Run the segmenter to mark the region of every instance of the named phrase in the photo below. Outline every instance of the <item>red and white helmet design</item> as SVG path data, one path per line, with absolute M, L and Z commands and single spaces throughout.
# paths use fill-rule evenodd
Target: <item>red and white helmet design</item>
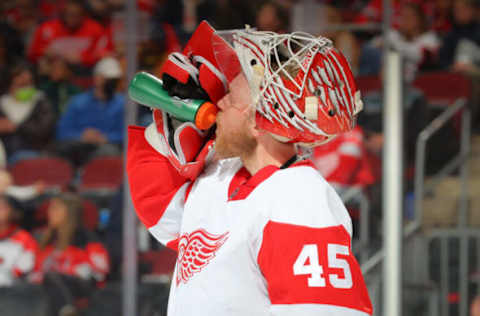
M 352 129 L 355 125 L 355 117 L 362 109 L 363 105 L 356 87 L 350 67 L 344 56 L 334 48 L 331 41 L 324 37 L 314 37 L 310 34 L 298 32 L 287 34 L 278 34 L 270 32 L 260 32 L 247 29 L 243 30 L 226 32 L 218 32 L 229 43 L 235 54 L 224 49 L 219 52 L 216 57 L 229 82 L 242 71 L 249 82 L 253 99 L 257 112 L 257 123 L 259 127 L 270 132 L 277 139 L 284 142 L 300 143 L 302 145 L 313 146 L 326 142 L 338 134 Z

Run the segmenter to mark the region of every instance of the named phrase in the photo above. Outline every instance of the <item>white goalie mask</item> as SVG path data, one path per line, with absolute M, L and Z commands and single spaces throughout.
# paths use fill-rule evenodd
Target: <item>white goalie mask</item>
M 278 34 L 271 32 L 259 32 L 248 28 L 244 30 L 219 31 L 212 42 L 215 57 L 222 72 L 230 83 L 241 73 L 245 76 L 249 83 L 253 101 L 256 111 L 256 120 L 259 127 L 269 132 L 278 140 L 309 146 L 314 146 L 330 140 L 337 134 L 351 130 L 355 126 L 356 116 L 361 110 L 363 106 L 348 63 L 343 55 L 334 48 L 331 41 L 324 37 L 314 37 L 310 34 L 297 32 L 288 34 Z

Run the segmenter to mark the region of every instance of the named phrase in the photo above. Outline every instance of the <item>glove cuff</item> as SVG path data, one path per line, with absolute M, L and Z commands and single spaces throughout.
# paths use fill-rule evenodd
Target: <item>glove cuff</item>
M 194 56 L 192 61 L 200 63 L 198 79 L 201 87 L 206 91 L 210 99 L 213 103 L 217 103 L 228 91 L 228 83 L 226 78 L 215 66 L 202 56 Z
M 169 151 L 170 151 L 168 146 L 163 135 L 159 134 L 155 125 L 155 122 L 153 122 L 145 129 L 144 136 L 148 144 L 163 156 L 168 157 L 169 155 Z
M 198 77 L 199 71 L 191 62 L 186 56 L 180 53 L 176 52 L 169 55 L 167 59 L 162 67 L 162 73 L 168 74 L 180 82 L 186 84 L 191 77 L 198 86 L 199 83 L 197 77 Z
M 213 147 L 211 140 L 205 143 L 205 133 L 197 128 L 192 122 L 182 123 L 174 132 L 171 146 L 168 141 L 171 132 L 167 125 L 167 115 L 164 111 L 154 110 L 153 116 L 155 121 L 145 129 L 144 136 L 147 142 L 158 152 L 167 158 L 183 177 L 193 180 L 201 173 L 208 155 Z

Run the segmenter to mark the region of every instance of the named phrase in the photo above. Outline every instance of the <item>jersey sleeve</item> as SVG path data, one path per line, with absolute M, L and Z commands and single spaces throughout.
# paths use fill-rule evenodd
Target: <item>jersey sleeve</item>
M 17 277 L 27 274 L 33 270 L 35 264 L 35 260 L 37 251 L 37 244 L 35 240 L 27 231 L 22 231 L 15 235 L 12 239 L 22 245 L 22 251 L 16 259 L 12 268 L 12 272 L 16 278 Z
M 92 274 L 95 279 L 99 281 L 103 281 L 106 277 L 110 270 L 110 263 L 108 253 L 104 246 L 98 242 L 90 242 L 86 247 L 87 259 L 89 264 L 91 268 Z
M 342 225 L 319 228 L 277 222 L 270 220 L 264 227 L 261 245 L 257 259 L 259 267 L 266 281 L 268 294 L 271 302 L 271 315 L 341 315 L 356 316 L 372 314 L 372 307 L 360 268 L 352 253 L 350 235 Z
M 178 239 L 186 195 L 190 182 L 178 174 L 177 170 L 171 165 L 167 158 L 154 149 L 147 141 L 144 136 L 144 127 L 129 127 L 128 134 L 127 171 L 132 199 L 137 215 L 153 236 L 163 244 L 175 250 Z
M 363 132 L 358 125 L 355 129 L 340 136 L 327 146 L 320 146 L 315 149 L 314 160 L 318 169 L 329 183 L 338 189 L 359 185 L 363 186 L 363 183 L 359 182 L 358 175 L 364 171 L 363 157 L 365 152 Z
M 90 35 L 92 39 L 89 47 L 82 52 L 81 57 L 82 64 L 86 66 L 91 66 L 95 64 L 98 60 L 107 55 L 113 52 L 114 49 L 111 25 L 105 29 L 101 26 L 96 23 L 90 23 Z
M 48 44 L 48 41 L 44 38 L 46 38 L 45 33 L 47 28 L 46 24 L 40 24 L 35 30 L 33 34 L 33 37 L 29 46 L 27 55 L 31 62 L 35 63 L 43 55 L 46 48 Z

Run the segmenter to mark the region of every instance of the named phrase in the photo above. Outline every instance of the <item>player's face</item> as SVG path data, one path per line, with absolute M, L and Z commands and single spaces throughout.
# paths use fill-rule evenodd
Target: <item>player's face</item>
M 252 105 L 252 101 L 250 91 L 247 80 L 243 75 L 239 75 L 229 84 L 230 92 L 218 102 L 219 111 L 216 122 L 217 123 L 215 147 L 216 154 L 220 158 L 243 157 L 249 156 L 256 148 L 257 142 L 251 131 L 255 126 L 255 111 Z

